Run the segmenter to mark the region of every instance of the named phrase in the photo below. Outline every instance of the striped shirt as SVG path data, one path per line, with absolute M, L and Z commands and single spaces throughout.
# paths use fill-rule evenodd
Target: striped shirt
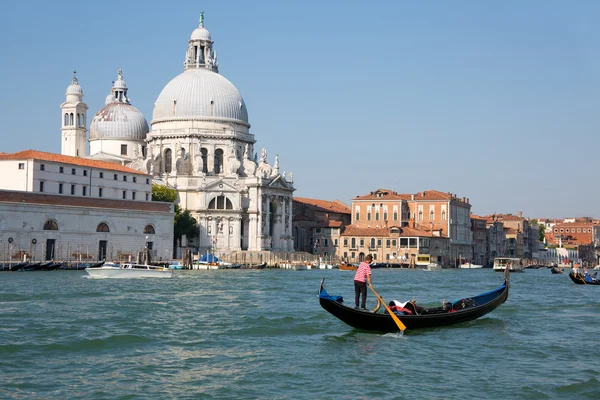
M 356 281 L 362 282 L 366 282 L 367 275 L 371 275 L 370 265 L 366 262 L 362 262 L 357 269 L 354 279 Z

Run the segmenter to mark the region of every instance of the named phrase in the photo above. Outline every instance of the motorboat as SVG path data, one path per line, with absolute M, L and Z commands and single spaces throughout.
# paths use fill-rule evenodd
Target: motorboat
M 441 265 L 437 264 L 439 263 L 430 262 L 425 268 L 424 271 L 441 271 L 442 269 Z
M 157 278 L 168 278 L 172 277 L 172 271 L 167 268 L 150 265 L 142 264 L 125 263 L 118 266 L 112 263 L 106 263 L 99 267 L 89 267 L 85 269 L 91 278 L 148 278 L 152 277 Z
M 475 264 L 469 262 L 465 262 L 465 263 L 459 265 L 459 268 L 464 269 L 478 269 L 483 268 L 483 265 Z
M 524 272 L 524 267 L 520 259 L 518 258 L 498 257 L 494 259 L 493 270 L 499 272 L 503 272 L 507 267 L 509 270 L 509 272 Z

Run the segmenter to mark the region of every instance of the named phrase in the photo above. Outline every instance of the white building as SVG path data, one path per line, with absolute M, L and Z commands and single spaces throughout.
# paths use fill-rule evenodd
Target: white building
M 233 84 L 218 73 L 218 63 L 210 33 L 204 26 L 202 13 L 199 25 L 191 34 L 184 59 L 184 71 L 169 82 L 155 101 L 150 132 L 142 114 L 130 104 L 121 70 L 104 107 L 96 113 L 90 126 L 90 158 L 118 163 L 151 174 L 156 182 L 175 188 L 179 192 L 179 206 L 190 211 L 199 223 L 197 247 L 200 252 L 212 249 L 221 254 L 243 250 L 256 251 L 264 250 L 293 251 L 292 214 L 293 176 L 280 171 L 277 155 L 272 166 L 268 162 L 266 149 L 262 147 L 259 158 L 255 151 L 256 140 L 250 130 L 248 114 L 243 98 Z M 66 122 L 70 122 L 70 115 L 84 115 L 83 91 L 75 78 L 67 90 L 67 101 L 61 108 Z M 85 120 L 77 130 L 77 147 L 85 124 Z M 70 135 L 71 125 L 63 126 L 63 137 Z M 73 150 L 63 147 L 63 154 L 72 154 Z
M 0 154 L 0 254 L 0 260 L 20 259 L 24 256 L 35 259 L 86 260 L 122 258 L 127 255 L 133 255 L 148 246 L 156 258 L 171 259 L 173 240 L 173 204 L 151 201 L 151 176 L 118 164 L 70 156 L 27 150 L 12 154 Z

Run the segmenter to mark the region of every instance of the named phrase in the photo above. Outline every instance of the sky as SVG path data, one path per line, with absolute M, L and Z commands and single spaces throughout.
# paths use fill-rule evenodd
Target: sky
M 0 113 L 2 122 L 0 152 L 14 152 L 29 149 L 60 153 L 61 104 L 75 69 L 89 109 L 87 125 L 102 105 L 121 67 L 132 103 L 151 123 L 153 104 L 164 86 L 181 72 L 190 33 L 197 27 L 200 11 L 204 11 L 204 26 L 210 31 L 219 60 L 219 72 L 237 87 L 247 106 L 256 152 L 265 146 L 271 166 L 278 154 L 281 171 L 293 172 L 296 196 L 351 203 L 352 198 L 383 188 L 405 194 L 435 189 L 469 199 L 474 214 L 519 213 L 530 218 L 600 217 L 597 152 L 600 148 L 600 24 L 600 1 L 511 0 L 488 2 L 469 0 L 459 2 L 359 1 L 116 1 L 88 2 L 25 0 L 3 4 L 0 18 Z

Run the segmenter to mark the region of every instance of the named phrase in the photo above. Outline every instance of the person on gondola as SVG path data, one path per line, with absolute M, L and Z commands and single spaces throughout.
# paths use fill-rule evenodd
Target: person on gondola
M 355 308 L 359 308 L 359 300 L 362 293 L 362 297 L 361 308 L 366 310 L 367 282 L 370 288 L 372 284 L 371 279 L 371 270 L 369 265 L 372 261 L 372 257 L 369 253 L 366 257 L 364 261 L 360 263 L 359 267 L 358 267 L 354 278 L 355 294 Z

